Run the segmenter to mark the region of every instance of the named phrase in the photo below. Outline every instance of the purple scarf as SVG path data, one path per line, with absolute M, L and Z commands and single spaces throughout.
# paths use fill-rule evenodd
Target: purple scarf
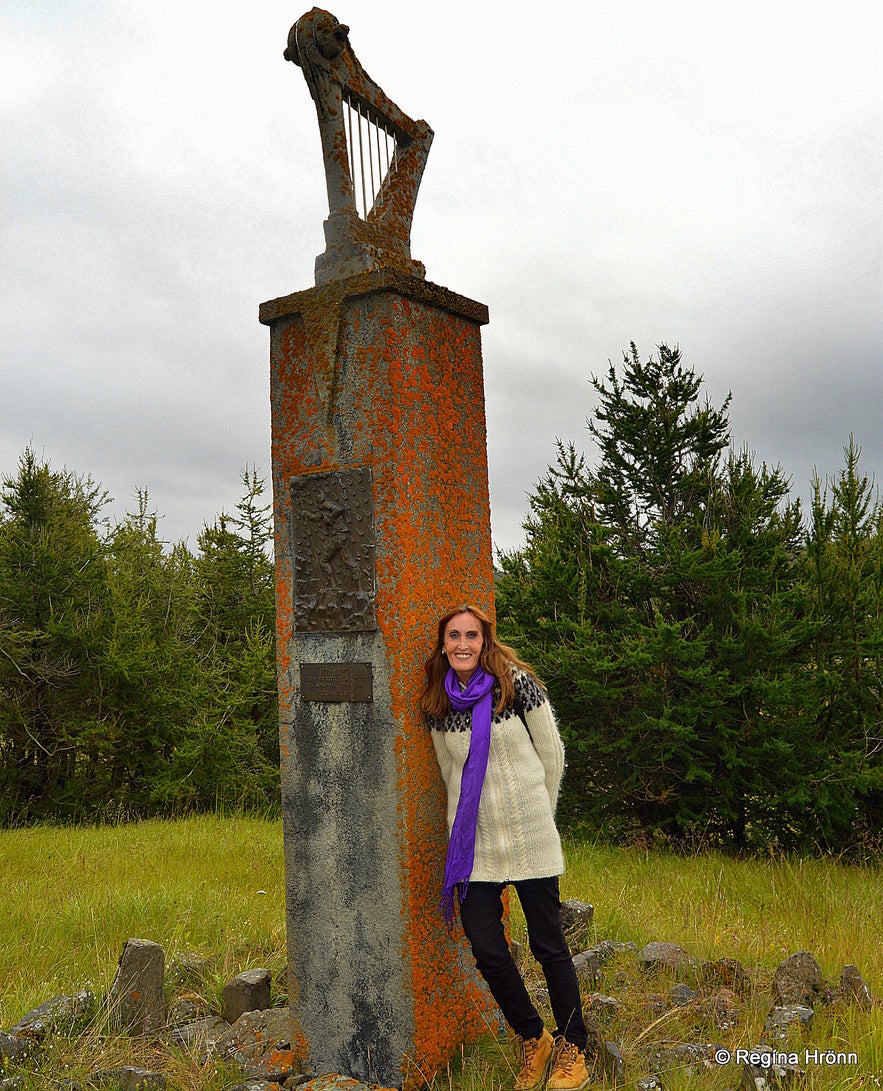
M 472 712 L 471 739 L 467 758 L 462 771 L 459 799 L 450 837 L 446 860 L 441 906 L 449 930 L 453 925 L 455 889 L 462 883 L 461 900 L 465 895 L 474 862 L 476 827 L 480 797 L 488 761 L 493 704 L 492 695 L 495 677 L 479 667 L 472 674 L 465 689 L 461 692 L 457 675 L 450 667 L 445 678 L 445 690 L 454 710 Z

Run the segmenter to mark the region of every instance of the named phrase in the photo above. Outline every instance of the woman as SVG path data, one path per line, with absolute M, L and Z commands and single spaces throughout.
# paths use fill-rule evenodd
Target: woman
M 561 925 L 558 877 L 565 868 L 554 814 L 564 763 L 563 747 L 548 697 L 530 668 L 508 647 L 498 642 L 493 622 L 480 608 L 464 605 L 450 610 L 439 621 L 435 646 L 424 667 L 426 679 L 419 705 L 427 718 L 448 796 L 449 842 L 441 907 L 451 925 L 456 891 L 462 923 L 480 971 L 516 1037 L 522 1057 L 514 1091 L 532 1091 L 543 1086 L 574 1091 L 589 1086 L 585 1061 L 586 1033 L 577 978 Z M 502 890 L 514 884 L 525 915 L 531 951 L 543 968 L 557 1029 L 550 1035 L 531 1000 L 509 950 L 503 927 Z

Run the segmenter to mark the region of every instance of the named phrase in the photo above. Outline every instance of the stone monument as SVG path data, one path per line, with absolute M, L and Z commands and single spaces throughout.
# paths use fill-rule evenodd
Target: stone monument
M 496 1025 L 495 1007 L 477 977 L 464 939 L 448 935 L 438 908 L 446 843 L 444 789 L 417 702 L 436 619 L 450 605 L 466 601 L 492 607 L 493 591 L 480 326 L 487 322 L 487 307 L 425 280 L 424 266 L 410 257 L 410 220 L 432 137 L 428 124 L 408 118 L 365 73 L 351 48 L 347 27 L 315 7 L 293 26 L 284 57 L 300 65 L 317 109 L 329 203 L 325 252 L 316 259 L 316 287 L 262 304 L 259 318 L 271 331 L 272 447 L 277 588 L 277 645 L 291 1007 L 297 1047 L 317 1073 L 336 1072 L 397 1088 L 418 1084 L 444 1065 L 461 1044 Z

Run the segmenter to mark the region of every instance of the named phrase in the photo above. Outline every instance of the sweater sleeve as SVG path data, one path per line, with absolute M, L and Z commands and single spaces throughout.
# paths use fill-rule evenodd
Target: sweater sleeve
M 519 690 L 532 743 L 542 763 L 545 773 L 546 788 L 554 811 L 556 807 L 565 764 L 564 748 L 552 707 L 546 695 L 532 679 L 525 678 L 516 680 L 516 686 Z

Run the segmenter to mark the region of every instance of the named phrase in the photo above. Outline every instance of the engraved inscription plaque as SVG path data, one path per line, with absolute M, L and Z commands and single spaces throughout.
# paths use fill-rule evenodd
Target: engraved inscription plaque
M 291 480 L 292 536 L 294 559 L 294 629 L 300 632 L 366 631 L 376 629 L 374 606 L 376 589 L 372 475 L 368 466 L 338 471 L 300 476 Z
M 300 691 L 303 700 L 325 702 L 373 702 L 373 676 L 371 663 L 310 663 L 300 665 Z

